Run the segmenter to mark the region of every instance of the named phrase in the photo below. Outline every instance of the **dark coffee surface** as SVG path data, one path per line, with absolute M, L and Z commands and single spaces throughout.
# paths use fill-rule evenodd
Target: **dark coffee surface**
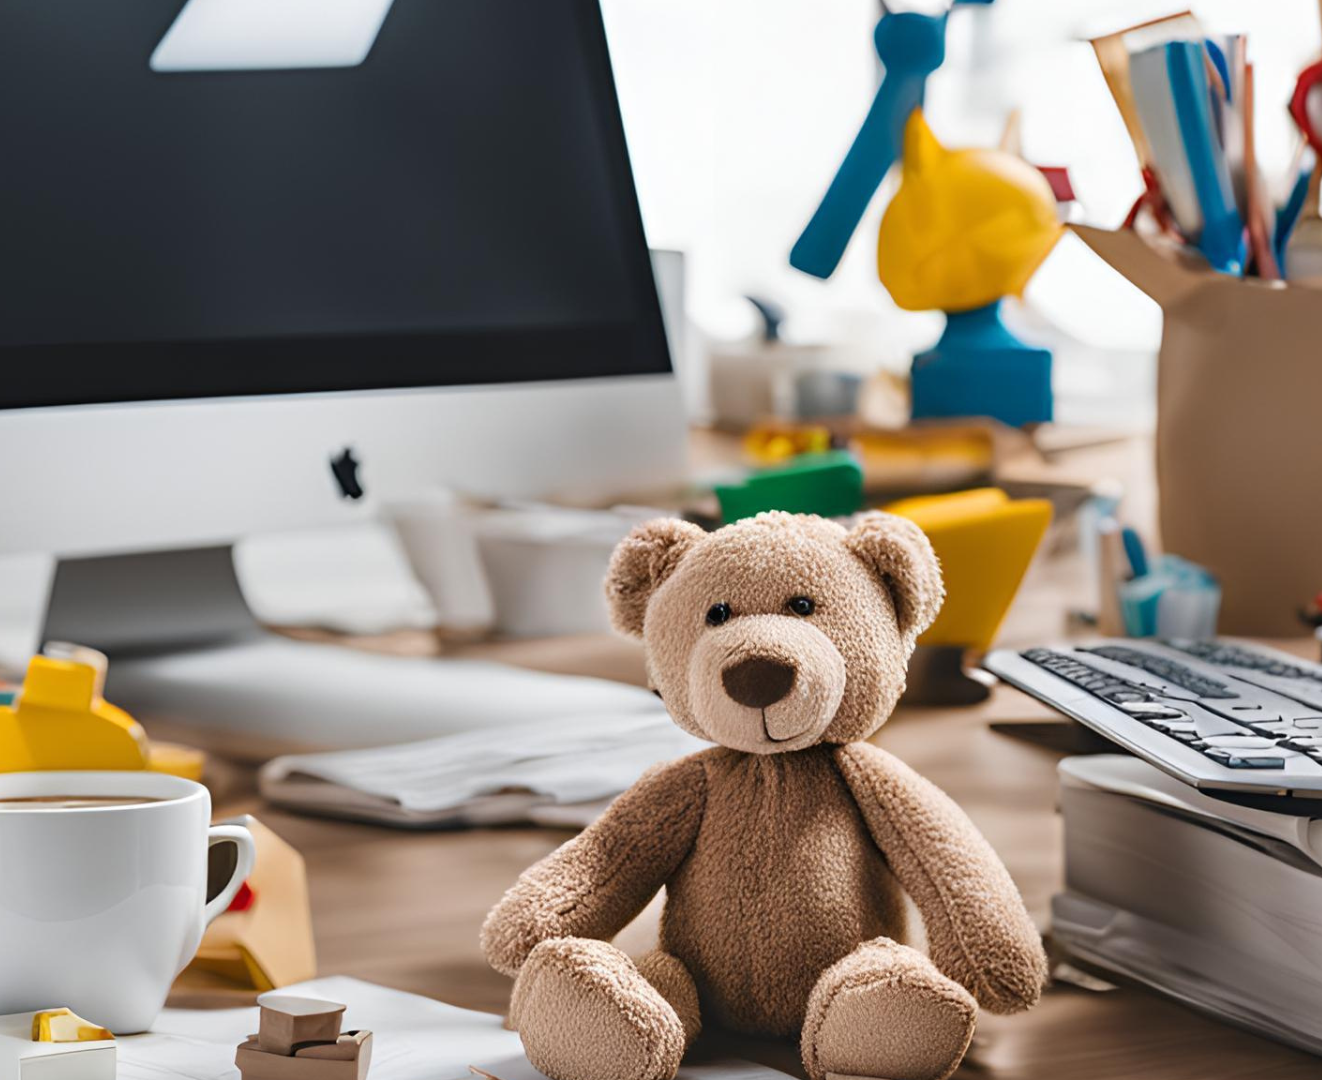
M 0 798 L 0 812 L 11 810 L 48 810 L 102 808 L 141 805 L 159 802 L 163 800 L 148 797 L 61 795 L 52 795 Z

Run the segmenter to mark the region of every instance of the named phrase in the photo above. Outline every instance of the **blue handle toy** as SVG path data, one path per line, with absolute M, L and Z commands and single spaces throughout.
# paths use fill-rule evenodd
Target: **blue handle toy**
M 913 110 L 922 104 L 927 77 L 944 61 L 947 12 L 934 17 L 910 11 L 884 15 L 874 31 L 874 43 L 886 73 L 860 130 L 813 217 L 791 251 L 790 265 L 822 280 L 833 274 L 871 199 L 900 152 L 906 122 Z

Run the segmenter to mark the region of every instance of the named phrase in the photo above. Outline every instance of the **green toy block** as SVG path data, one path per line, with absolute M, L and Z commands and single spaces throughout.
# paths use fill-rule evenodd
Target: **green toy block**
M 770 510 L 815 514 L 825 517 L 845 516 L 857 512 L 863 505 L 863 469 L 851 454 L 843 450 L 833 450 L 828 452 L 804 454 L 793 459 L 788 465 L 755 473 L 742 483 L 716 486 L 715 491 L 720 504 L 723 522 L 727 524 Z

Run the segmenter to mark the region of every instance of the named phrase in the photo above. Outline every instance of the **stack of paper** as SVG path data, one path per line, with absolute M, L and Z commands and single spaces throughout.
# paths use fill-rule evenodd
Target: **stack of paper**
M 634 783 L 648 767 L 704 749 L 708 745 L 679 730 L 659 702 L 642 712 L 590 714 L 577 718 L 550 718 L 390 747 L 281 757 L 270 762 L 260 773 L 260 791 L 270 801 L 295 810 L 411 827 L 505 824 L 523 822 L 560 826 L 583 826 L 595 818 L 609 801 Z
M 372 1080 L 471 1080 L 469 1065 L 482 1060 L 502 1060 L 522 1053 L 518 1034 L 504 1029 L 501 1017 L 462 1009 L 346 977 L 330 977 L 285 988 L 290 994 L 329 1000 L 346 1004 L 345 1027 L 373 1031 Z M 187 1080 L 237 1080 L 239 1074 L 234 1062 L 236 1047 L 258 1029 L 257 1007 L 209 1011 L 165 1009 L 149 1034 L 118 1039 L 119 1063 L 118 1080 L 162 1080 L 165 1076 Z
M 1053 900 L 1053 938 L 1075 956 L 1149 985 L 1227 1021 L 1322 1054 L 1322 806 L 1308 813 L 1283 813 L 1246 806 L 1205 795 L 1133 757 L 1102 755 L 1064 760 L 1061 765 L 1067 890 Z
M 297 996 L 323 999 L 345 1004 L 344 1027 L 371 1030 L 374 1036 L 370 1080 L 474 1080 L 474 1076 L 492 1076 L 500 1080 L 545 1080 L 526 1061 L 518 1034 L 506 1029 L 498 1016 L 463 1009 L 346 977 L 328 977 L 284 988 L 282 992 Z M 118 1080 L 239 1080 L 234 1060 L 237 1046 L 258 1030 L 257 1007 L 209 1011 L 165 1009 L 149 1034 L 120 1038 L 117 1045 L 119 1061 Z M 723 1060 L 683 1067 L 677 1080 L 783 1080 L 786 1074 L 742 1060 Z

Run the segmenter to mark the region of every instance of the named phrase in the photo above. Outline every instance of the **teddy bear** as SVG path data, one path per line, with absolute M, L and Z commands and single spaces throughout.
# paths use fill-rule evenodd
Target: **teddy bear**
M 488 915 L 480 939 L 490 965 L 515 979 L 509 1012 L 531 1062 L 553 1080 L 670 1080 L 704 1024 L 767 1037 L 796 1037 L 810 1079 L 943 1080 L 959 1066 L 972 1037 L 979 1008 L 1008 1014 L 1036 1004 L 1047 974 L 1042 942 L 1009 874 L 987 841 L 950 798 L 897 758 L 866 741 L 888 718 L 901 694 L 915 639 L 934 619 L 944 596 L 939 564 L 924 533 L 908 520 L 878 511 L 861 515 L 850 528 L 819 517 L 770 511 L 708 533 L 684 520 L 662 519 L 638 526 L 615 550 L 605 584 L 612 624 L 644 643 L 650 683 L 679 727 L 716 746 L 652 769 L 618 798 L 594 824 L 523 873 Z M 658 948 L 634 960 L 609 942 L 665 887 Z M 928 951 L 909 946 L 906 893 L 922 918 Z

